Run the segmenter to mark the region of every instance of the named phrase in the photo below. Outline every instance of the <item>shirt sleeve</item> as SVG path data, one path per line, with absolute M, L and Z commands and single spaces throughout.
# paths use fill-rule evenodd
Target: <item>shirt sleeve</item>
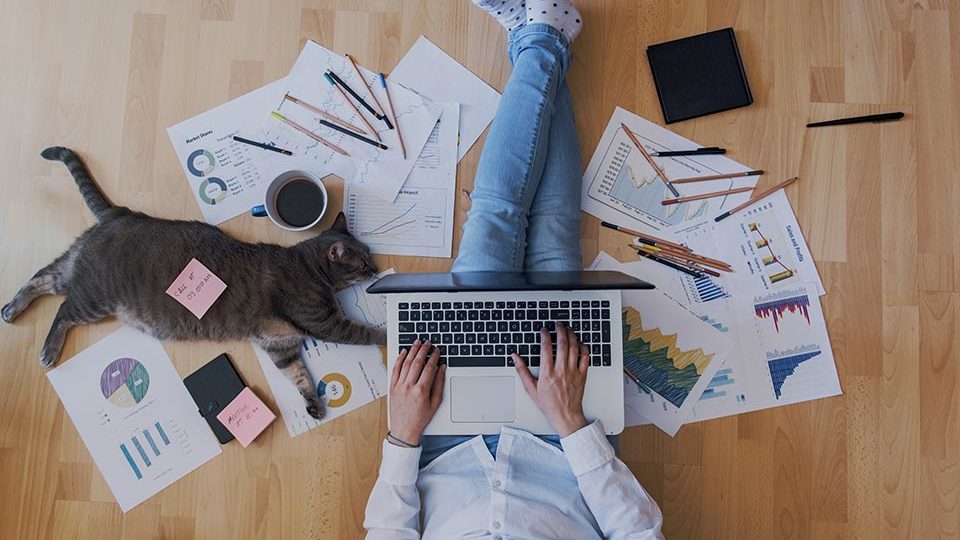
M 366 509 L 364 523 L 368 539 L 419 539 L 421 535 L 419 522 L 420 498 L 416 483 L 419 473 L 419 460 L 422 448 L 403 448 L 385 441 L 382 447 L 382 460 L 378 478 L 371 493 Z
M 578 481 L 581 494 L 601 528 L 604 537 L 610 539 L 638 539 L 661 538 L 662 514 L 657 504 L 641 486 L 631 471 L 615 455 L 614 450 L 605 436 L 603 427 L 599 420 L 561 439 L 561 444 L 569 464 Z

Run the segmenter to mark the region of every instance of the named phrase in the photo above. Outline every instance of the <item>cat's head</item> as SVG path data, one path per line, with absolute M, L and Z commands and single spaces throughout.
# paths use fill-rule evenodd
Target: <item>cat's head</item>
M 319 236 L 306 242 L 312 245 L 326 272 L 334 282 L 334 287 L 340 289 L 364 281 L 376 275 L 377 269 L 368 247 L 348 232 L 346 216 L 340 211 L 333 225 Z

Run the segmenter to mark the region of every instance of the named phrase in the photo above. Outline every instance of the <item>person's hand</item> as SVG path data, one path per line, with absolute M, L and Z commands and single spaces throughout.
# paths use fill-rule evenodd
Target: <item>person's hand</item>
M 588 368 L 590 363 L 589 350 L 585 345 L 580 344 L 574 332 L 564 325 L 557 323 L 557 353 L 554 359 L 550 334 L 545 327 L 541 329 L 541 353 L 539 379 L 533 377 L 524 359 L 514 352 L 512 357 L 524 388 L 560 435 L 564 437 L 584 427 L 588 424 L 583 412 L 582 404 Z
M 431 343 L 427 341 L 421 344 L 418 339 L 408 350 L 404 350 L 398 357 L 392 372 L 390 384 L 389 414 L 392 434 L 403 441 L 418 446 L 423 431 L 435 414 L 442 400 L 446 366 L 439 366 L 440 353 L 438 348 L 434 348 L 433 354 L 427 358 Z

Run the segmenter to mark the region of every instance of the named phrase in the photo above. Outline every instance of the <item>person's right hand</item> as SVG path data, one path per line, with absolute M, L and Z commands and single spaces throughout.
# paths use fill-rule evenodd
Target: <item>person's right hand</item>
M 549 331 L 545 327 L 541 329 L 541 354 L 539 378 L 534 378 L 524 359 L 514 352 L 512 356 L 519 376 L 526 391 L 545 415 L 560 436 L 564 437 L 584 427 L 588 424 L 583 412 L 582 404 L 588 368 L 590 364 L 589 350 L 585 345 L 581 345 L 573 331 L 561 323 L 557 323 L 557 353 L 555 359 L 552 350 L 552 342 Z
M 428 359 L 427 354 L 431 347 L 430 340 L 423 343 L 417 340 L 397 358 L 391 375 L 389 407 L 390 431 L 395 437 L 414 446 L 419 445 L 422 433 L 437 411 L 442 401 L 446 366 L 439 366 L 440 350 L 436 347 Z

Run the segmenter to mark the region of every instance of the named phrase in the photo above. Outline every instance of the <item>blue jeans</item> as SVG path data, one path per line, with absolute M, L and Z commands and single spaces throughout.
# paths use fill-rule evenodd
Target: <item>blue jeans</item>
M 476 175 L 471 206 L 452 271 L 580 271 L 583 267 L 579 241 L 581 179 L 583 170 L 570 93 L 565 80 L 565 74 L 571 60 L 569 45 L 557 30 L 545 24 L 532 24 L 512 32 L 508 38 L 508 52 L 513 68 L 485 142 Z M 421 468 L 448 450 L 472 438 L 468 436 L 423 436 L 422 441 Z M 500 435 L 485 435 L 484 440 L 492 455 L 496 455 Z M 559 437 L 542 435 L 542 440 L 560 449 Z

